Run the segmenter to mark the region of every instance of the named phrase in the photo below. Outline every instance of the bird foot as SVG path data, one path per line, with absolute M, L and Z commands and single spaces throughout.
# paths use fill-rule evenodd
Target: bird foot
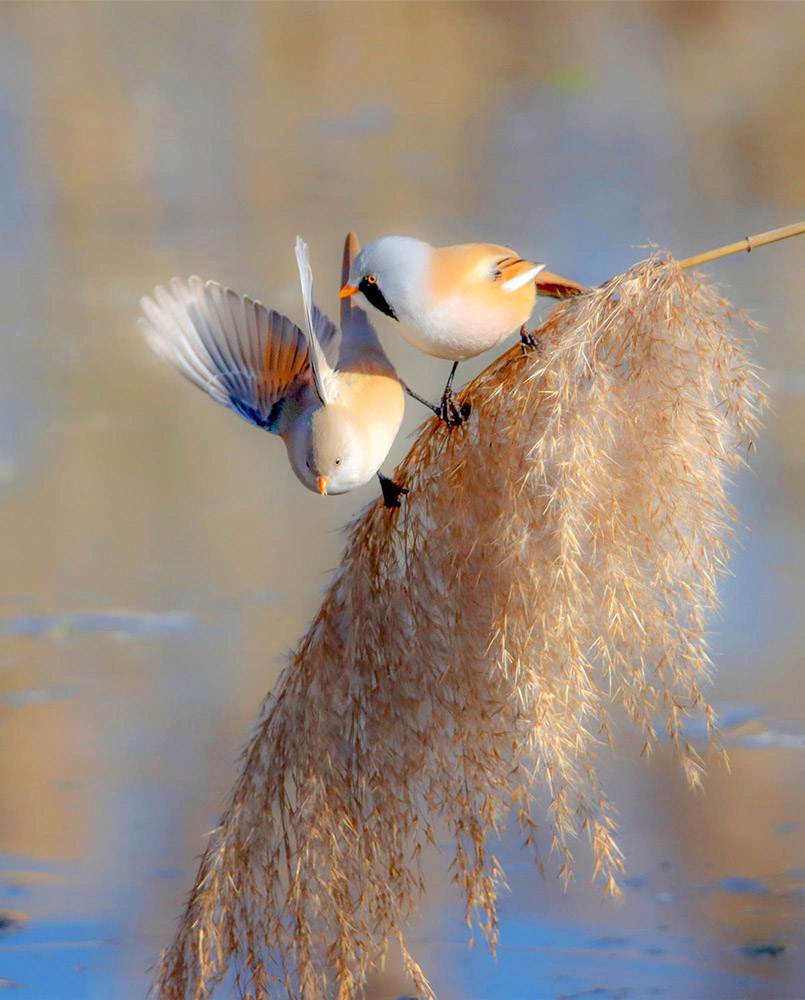
M 392 480 L 378 472 L 378 476 L 382 491 L 384 504 L 387 509 L 395 509 L 401 507 L 401 497 L 409 493 L 408 489 L 396 483 Z
M 466 422 L 470 415 L 471 411 L 471 404 L 465 402 L 459 406 L 451 389 L 446 389 L 440 405 L 434 409 L 435 414 L 449 427 L 456 427 L 461 425 Z
M 521 343 L 524 353 L 528 353 L 531 351 L 541 352 L 541 345 L 532 332 L 527 331 L 525 324 L 523 324 L 520 331 Z
M 434 405 L 411 389 L 407 384 L 403 383 L 404 388 L 407 393 L 432 411 L 434 415 L 445 422 L 448 427 L 460 426 L 467 420 L 471 412 L 471 404 L 465 403 L 459 407 L 450 388 L 446 389 L 439 405 Z

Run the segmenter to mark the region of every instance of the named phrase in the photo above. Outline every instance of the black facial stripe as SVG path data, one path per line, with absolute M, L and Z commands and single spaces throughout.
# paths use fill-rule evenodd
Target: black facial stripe
M 390 306 L 381 292 L 376 282 L 371 283 L 364 277 L 359 284 L 358 289 L 373 306 L 393 319 L 397 320 L 396 314 Z

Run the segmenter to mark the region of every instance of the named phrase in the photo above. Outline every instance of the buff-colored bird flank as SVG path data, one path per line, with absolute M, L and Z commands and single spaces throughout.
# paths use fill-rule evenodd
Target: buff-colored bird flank
M 468 244 L 434 250 L 430 285 L 430 309 L 438 310 L 440 304 L 461 328 L 475 329 L 482 330 L 504 331 L 497 334 L 497 340 L 515 330 L 529 318 L 536 301 L 536 287 L 532 279 L 519 284 L 525 273 L 535 277 L 541 266 L 521 259 L 507 248 L 488 244 Z M 489 280 L 494 273 L 500 274 L 497 280 Z M 509 287 L 508 283 L 513 281 L 517 287 Z

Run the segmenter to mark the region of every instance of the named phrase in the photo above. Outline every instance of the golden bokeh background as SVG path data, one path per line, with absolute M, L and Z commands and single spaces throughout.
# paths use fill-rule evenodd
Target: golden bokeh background
M 325 501 L 303 490 L 291 475 L 281 445 L 212 404 L 148 353 L 135 327 L 139 297 L 174 274 L 214 277 L 300 319 L 293 241 L 298 232 L 310 242 L 320 304 L 334 312 L 342 237 L 352 227 L 364 241 L 396 231 L 444 244 L 472 239 L 509 243 L 578 281 L 596 284 L 636 260 L 652 240 L 683 256 L 805 216 L 805 6 L 801 3 L 306 3 L 37 3 L 0 5 L 0 540 L 0 775 L 0 906 L 29 920 L 0 937 L 0 971 L 26 1000 L 128 1000 L 146 993 L 149 966 L 170 935 L 206 831 L 214 825 L 257 707 L 310 616 L 342 546 L 339 530 L 374 494 L 374 487 Z M 443 1000 L 651 996 L 691 1000 L 801 996 L 805 973 L 805 703 L 803 699 L 805 439 L 804 237 L 708 266 L 731 298 L 770 330 L 756 345 L 775 407 L 757 457 L 734 491 L 744 523 L 713 646 L 717 670 L 712 696 L 727 722 L 733 770 L 710 775 L 704 797 L 689 794 L 667 753 L 644 765 L 625 726 L 607 768 L 629 874 L 624 907 L 614 907 L 582 881 L 563 896 L 550 870 L 540 879 L 511 844 L 498 965 L 481 948 L 472 952 L 437 857 L 419 935 L 433 982 Z M 388 321 L 377 324 L 405 380 L 435 396 L 447 367 L 408 348 Z M 393 965 L 369 987 L 375 1000 L 405 992 Z M 424 416 L 411 402 L 404 426 L 408 435 Z

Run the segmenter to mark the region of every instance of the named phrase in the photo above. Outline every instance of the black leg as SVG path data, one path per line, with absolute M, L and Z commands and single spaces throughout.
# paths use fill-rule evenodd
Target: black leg
M 455 361 L 452 366 L 445 388 L 445 394 L 452 394 L 452 385 L 453 381 L 459 362 Z
M 406 393 L 430 409 L 436 416 L 440 416 L 440 407 L 435 404 L 431 403 L 426 399 L 418 394 L 409 387 L 406 383 L 402 382 L 402 384 Z
M 471 411 L 471 405 L 466 403 L 459 407 L 455 400 L 452 388 L 453 381 L 459 362 L 455 361 L 452 366 L 437 414 L 449 427 L 459 426 L 467 420 Z
M 396 483 L 378 471 L 377 475 L 379 479 L 382 491 L 385 507 L 389 509 L 401 508 L 401 497 L 409 493 L 408 489 Z
M 410 388 L 406 383 L 402 382 L 406 393 L 424 405 L 449 426 L 459 426 L 468 419 L 471 411 L 471 404 L 465 403 L 459 408 L 455 402 L 452 390 L 447 385 L 440 404 L 433 404 Z M 451 373 L 451 380 L 457 366 L 456 362 Z

